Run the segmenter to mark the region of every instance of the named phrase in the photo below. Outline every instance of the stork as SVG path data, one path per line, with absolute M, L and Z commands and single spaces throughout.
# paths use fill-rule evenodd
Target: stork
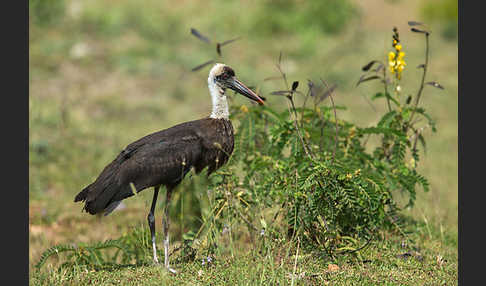
M 197 174 L 207 167 L 208 176 L 227 162 L 233 151 L 234 145 L 233 127 L 229 118 L 228 103 L 225 93 L 227 89 L 233 90 L 262 105 L 264 104 L 263 99 L 237 79 L 232 68 L 224 64 L 218 63 L 209 71 L 208 86 L 212 101 L 212 112 L 209 117 L 179 124 L 167 129 L 150 134 L 130 144 L 120 152 L 116 158 L 104 168 L 95 181 L 87 186 L 75 196 L 74 202 L 80 201 L 85 202 L 83 209 L 90 214 L 104 213 L 105 216 L 109 214 L 125 199 L 147 188 L 153 187 L 154 192 L 150 210 L 147 219 L 151 234 L 154 263 L 158 264 L 155 237 L 155 218 L 154 213 L 160 186 L 166 186 L 166 198 L 162 223 L 164 235 L 164 266 L 172 273 L 177 272 L 169 266 L 169 219 L 168 212 L 172 192 L 192 167 Z

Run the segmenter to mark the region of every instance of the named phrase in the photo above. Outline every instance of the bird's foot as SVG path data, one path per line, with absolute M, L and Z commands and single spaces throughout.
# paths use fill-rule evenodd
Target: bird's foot
M 170 272 L 168 273 L 177 274 L 177 271 L 174 269 L 170 267 L 166 267 L 166 269 Z

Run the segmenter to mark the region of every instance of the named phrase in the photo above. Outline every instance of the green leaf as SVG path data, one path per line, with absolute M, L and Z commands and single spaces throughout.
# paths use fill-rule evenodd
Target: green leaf
M 385 97 L 384 93 L 380 92 L 377 93 L 371 97 L 371 100 L 376 100 L 376 99 Z
M 426 153 L 426 142 L 422 134 L 418 134 L 418 139 L 424 149 L 424 153 Z
M 357 86 L 362 83 L 368 81 L 378 79 L 382 78 L 381 77 L 376 75 L 366 77 L 366 75 L 362 75 L 358 81 L 356 85 Z
M 377 126 L 379 127 L 383 127 L 388 128 L 390 124 L 395 118 L 398 113 L 394 110 L 392 110 L 384 115 L 378 123 Z
M 379 92 L 377 93 L 370 98 L 373 100 L 375 100 L 376 99 L 385 97 L 392 101 L 392 102 L 396 104 L 396 106 L 400 106 L 399 102 L 388 93 L 384 94 L 386 93 Z
M 380 61 L 374 60 L 370 61 L 369 63 L 362 67 L 362 71 L 367 71 L 376 63 L 380 63 Z
M 267 229 L 267 225 L 264 219 L 262 218 L 261 217 L 260 222 L 262 226 L 262 228 Z
M 402 114 L 403 120 L 407 121 L 410 118 L 411 114 L 411 110 L 407 108 L 405 108 L 402 112 Z

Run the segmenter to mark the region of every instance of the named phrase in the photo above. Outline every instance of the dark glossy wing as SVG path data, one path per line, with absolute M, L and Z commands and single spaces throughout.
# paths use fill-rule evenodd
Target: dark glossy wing
M 151 186 L 158 185 L 177 185 L 197 162 L 201 155 L 202 147 L 200 138 L 194 132 L 181 130 L 183 132 L 174 132 L 174 135 L 169 132 L 164 136 L 157 136 L 139 146 L 132 153 L 130 157 L 121 164 L 119 176 L 123 184 L 133 183 L 138 191 Z
M 139 191 L 151 186 L 162 185 L 175 186 L 198 160 L 202 150 L 201 141 L 198 132 L 198 122 L 193 120 L 146 136 L 130 144 L 109 164 L 103 170 L 95 181 L 83 189 L 75 198 L 75 202 L 80 201 L 86 201 L 84 209 L 91 214 L 98 213 L 107 209 L 110 205 L 133 195 L 130 183 Z

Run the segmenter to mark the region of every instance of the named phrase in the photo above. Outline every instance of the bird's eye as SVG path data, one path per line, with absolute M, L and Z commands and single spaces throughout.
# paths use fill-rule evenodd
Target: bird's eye
M 219 79 L 217 80 L 226 80 L 230 77 L 228 73 L 223 73 L 215 78 Z

